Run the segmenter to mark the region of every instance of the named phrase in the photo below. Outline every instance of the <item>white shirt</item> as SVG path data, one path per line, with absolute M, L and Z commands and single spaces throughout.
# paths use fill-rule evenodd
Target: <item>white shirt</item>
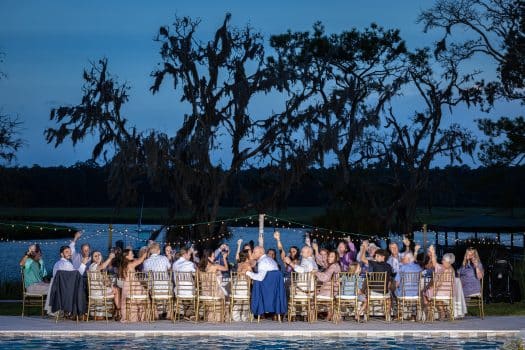
M 302 258 L 301 263 L 300 265 L 295 265 L 294 267 L 294 271 L 300 273 L 304 273 L 311 272 L 319 269 L 313 257 L 309 257 L 307 258 Z
M 143 272 L 147 272 L 151 271 L 156 272 L 164 272 L 169 270 L 171 266 L 169 259 L 165 256 L 157 254 L 152 254 L 149 258 L 144 261 L 143 266 Z
M 172 268 L 174 272 L 195 272 L 195 266 L 192 261 L 187 260 L 183 257 L 181 257 L 176 261 L 174 262 Z
M 276 262 L 265 254 L 258 259 L 257 266 L 258 273 L 254 273 L 250 271 L 246 272 L 246 275 L 250 277 L 251 279 L 255 280 L 260 281 L 264 280 L 265 277 L 267 272 L 272 271 L 278 270 L 278 267 Z
M 53 271 L 53 277 L 55 276 L 57 271 L 73 271 L 77 270 L 81 275 L 84 274 L 84 273 L 86 269 L 86 265 L 81 262 L 80 266 L 77 268 L 74 267 L 72 263 L 68 260 L 64 258 L 62 258 L 54 264 Z
M 72 257 L 72 264 L 77 271 L 82 263 L 82 255 L 76 251 L 76 243 L 75 241 L 71 241 L 69 248 L 71 249 Z M 86 266 L 90 265 L 91 261 L 91 257 L 89 257 L 88 261 L 86 264 Z

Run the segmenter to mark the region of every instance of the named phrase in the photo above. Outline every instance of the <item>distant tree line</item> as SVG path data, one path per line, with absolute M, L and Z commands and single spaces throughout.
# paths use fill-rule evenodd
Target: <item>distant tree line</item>
M 116 205 L 115 200 L 109 196 L 107 178 L 110 170 L 108 166 L 99 166 L 89 161 L 69 167 L 18 167 L 0 168 L 0 207 L 112 207 Z M 483 167 L 472 169 L 466 166 L 453 166 L 442 169 L 436 168 L 430 170 L 428 185 L 422 191 L 417 204 L 421 208 L 446 207 L 483 207 L 512 208 L 525 207 L 525 166 L 511 167 Z M 285 203 L 281 203 L 282 207 L 302 206 L 333 207 L 336 202 L 330 190 L 331 184 L 341 181 L 337 169 L 328 168 L 324 169 L 309 169 L 298 183 L 293 185 Z M 220 202 L 220 206 L 239 207 L 242 211 L 257 208 L 257 199 L 265 196 L 264 192 L 272 191 L 278 178 L 265 180 L 260 174 L 268 173 L 268 169 L 251 168 L 240 172 L 232 178 L 233 185 Z M 383 200 L 388 201 L 395 195 L 383 183 L 384 177 L 388 176 L 388 169 L 357 169 L 351 171 L 349 175 L 352 183 L 356 184 L 354 199 L 349 203 L 361 212 L 371 208 L 366 204 L 366 198 L 359 198 L 359 188 L 366 181 L 367 185 L 384 189 Z M 167 207 L 173 201 L 165 189 L 156 190 L 147 185 L 141 189 L 146 207 Z M 141 206 L 141 199 L 130 203 L 131 206 Z M 181 199 L 180 209 L 185 208 Z

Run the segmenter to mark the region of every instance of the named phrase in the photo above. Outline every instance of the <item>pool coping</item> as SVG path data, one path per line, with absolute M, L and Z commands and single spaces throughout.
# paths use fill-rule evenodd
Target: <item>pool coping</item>
M 419 338 L 423 337 L 438 338 L 475 338 L 479 339 L 484 338 L 523 338 L 522 331 L 518 330 L 401 330 L 310 330 L 306 331 L 296 330 L 225 330 L 204 329 L 196 330 L 142 330 L 134 329 L 132 330 L 21 330 L 6 330 L 0 331 L 0 337 L 51 337 L 64 338 L 92 336 L 103 337 L 153 337 L 162 336 L 185 337 L 216 337 L 232 337 L 255 338 L 282 337 L 293 337 L 310 338 L 321 337 L 378 338 L 403 338 L 408 337 Z

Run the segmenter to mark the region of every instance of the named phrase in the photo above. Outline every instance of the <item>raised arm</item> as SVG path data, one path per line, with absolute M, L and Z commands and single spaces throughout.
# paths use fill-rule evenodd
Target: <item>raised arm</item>
M 241 248 L 241 247 L 243 240 L 241 239 L 240 238 L 237 242 L 237 247 L 235 257 L 235 261 L 238 262 L 239 260 L 239 256 Z
M 110 253 L 107 259 L 102 263 L 97 266 L 97 270 L 101 271 L 102 270 L 106 269 L 107 267 L 115 257 L 115 255 L 112 251 L 112 253 Z
M 273 236 L 277 243 L 277 247 L 280 253 L 280 254 L 282 261 L 284 261 L 286 256 L 285 250 L 280 240 L 280 233 L 279 231 L 275 231 Z
M 71 242 L 70 241 L 69 247 L 71 250 L 71 256 L 75 256 L 76 252 L 76 243 L 82 235 L 82 233 L 81 231 L 77 231 L 74 236 L 74 237 Z
M 368 248 L 368 240 L 364 240 L 361 246 L 358 256 L 358 261 L 366 265 L 368 265 L 368 260 L 366 257 L 366 252 Z

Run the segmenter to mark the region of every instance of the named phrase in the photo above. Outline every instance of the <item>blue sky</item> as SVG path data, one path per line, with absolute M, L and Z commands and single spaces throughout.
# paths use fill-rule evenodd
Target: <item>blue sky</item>
M 0 4 L 0 51 L 6 52 L 5 61 L 0 67 L 9 77 L 0 81 L 0 107 L 4 113 L 18 116 L 24 123 L 21 136 L 25 141 L 24 147 L 18 152 L 16 161 L 11 165 L 69 165 L 89 159 L 93 143 L 89 140 L 74 148 L 64 144 L 57 150 L 45 141 L 43 131 L 54 124 L 49 119 L 50 109 L 61 105 L 79 103 L 81 96 L 82 70 L 101 57 L 108 57 L 111 72 L 132 87 L 130 101 L 124 111 L 126 117 L 140 129 L 153 128 L 174 134 L 181 121 L 185 108 L 167 83 L 158 94 L 152 95 L 149 91 L 152 81 L 149 75 L 159 61 L 158 46 L 153 39 L 160 26 L 172 23 L 175 14 L 201 18 L 199 36 L 206 41 L 222 22 L 227 11 L 232 13 L 232 24 L 241 26 L 248 23 L 267 37 L 289 30 L 309 30 L 315 21 L 322 20 L 328 32 L 338 32 L 353 27 L 364 28 L 373 21 L 386 28 L 399 28 L 403 37 L 411 48 L 429 45 L 437 38 L 437 33 L 423 34 L 421 25 L 415 23 L 418 13 L 432 3 L 428 0 L 386 1 L 381 0 L 325 1 L 153 1 L 21 1 L 3 0 Z M 475 110 L 460 109 L 444 122 L 455 121 L 474 129 L 473 119 L 483 115 Z M 516 115 L 520 107 L 511 104 L 500 104 L 493 115 Z M 494 68 L 487 59 L 479 57 L 471 65 L 484 69 L 489 77 L 494 75 Z M 402 105 L 402 112 L 409 116 L 419 102 L 407 95 Z M 270 97 L 269 105 L 283 103 Z M 254 113 L 258 112 L 259 104 L 254 105 Z M 228 151 L 216 157 L 227 157 Z

